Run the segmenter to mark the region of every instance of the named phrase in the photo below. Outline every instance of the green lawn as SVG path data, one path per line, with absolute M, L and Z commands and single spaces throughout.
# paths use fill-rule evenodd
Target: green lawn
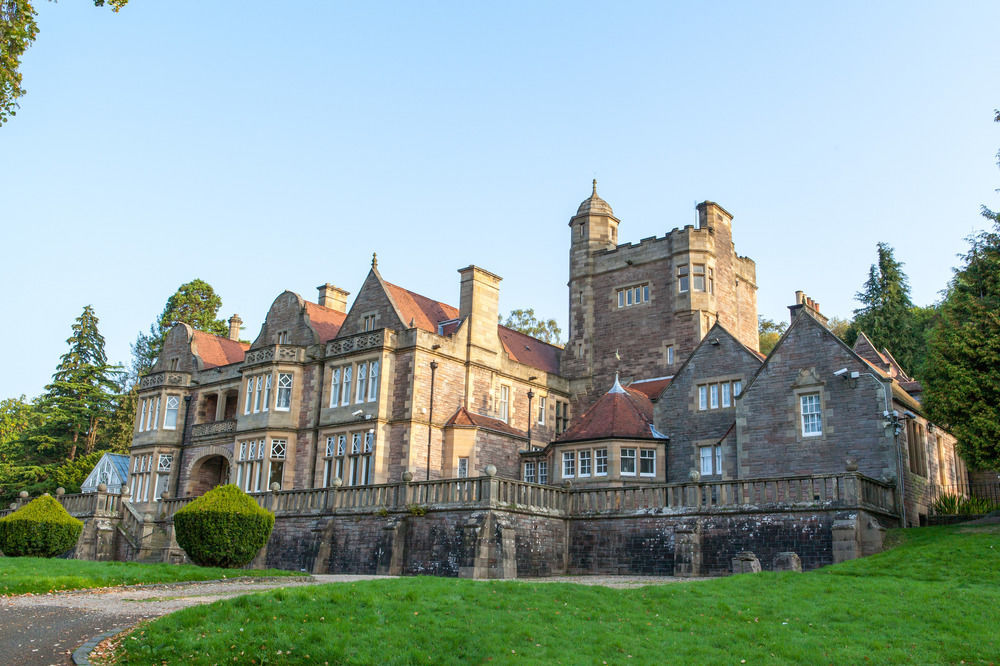
M 143 626 L 119 646 L 117 657 L 122 663 L 193 664 L 232 663 L 452 663 L 525 660 L 570 664 L 635 663 L 866 663 L 997 663 L 1000 659 L 1000 528 L 947 527 L 912 530 L 894 536 L 903 543 L 890 552 L 809 573 L 764 573 L 627 590 L 552 583 L 474 581 L 425 577 L 370 581 L 271 591 L 187 609 Z
M 143 564 L 131 562 L 96 562 L 76 560 L 26 557 L 0 557 L 0 596 L 27 593 L 44 593 L 49 591 L 113 586 L 131 584 L 207 580 L 213 580 L 225 577 L 251 576 L 298 575 L 293 572 L 277 570 L 252 570 L 209 568 L 192 565 L 152 564 Z

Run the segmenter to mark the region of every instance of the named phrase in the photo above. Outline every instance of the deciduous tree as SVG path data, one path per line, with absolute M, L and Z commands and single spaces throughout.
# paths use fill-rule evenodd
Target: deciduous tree
M 561 330 L 554 319 L 542 320 L 536 318 L 533 308 L 512 310 L 505 321 L 501 319 L 502 325 L 526 334 L 551 344 L 560 344 Z

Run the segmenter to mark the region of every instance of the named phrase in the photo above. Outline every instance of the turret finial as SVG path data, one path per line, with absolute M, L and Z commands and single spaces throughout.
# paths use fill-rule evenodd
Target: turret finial
M 596 178 L 594 178 L 592 182 L 592 194 L 593 196 L 597 196 L 596 187 Z
M 373 251 L 371 266 L 373 269 L 377 269 L 377 254 Z

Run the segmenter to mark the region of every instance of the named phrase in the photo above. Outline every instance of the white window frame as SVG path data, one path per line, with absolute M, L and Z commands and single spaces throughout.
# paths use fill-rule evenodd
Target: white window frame
M 343 368 L 341 391 L 341 405 L 345 406 L 350 404 L 352 371 L 352 365 L 348 365 Z
M 253 413 L 259 413 L 261 410 L 261 403 L 263 395 L 263 376 L 258 374 L 255 378 L 254 398 Z
M 668 345 L 666 349 L 667 363 L 669 365 L 674 365 L 674 345 Z
M 691 264 L 691 287 L 692 291 L 706 292 L 706 264 Z M 699 286 L 699 280 L 700 282 L 700 289 Z
M 510 407 L 509 403 L 510 387 L 506 385 L 500 385 L 499 390 L 499 398 L 498 405 L 499 419 L 505 423 L 508 423 L 510 414 L 509 407 Z
M 818 392 L 799 394 L 801 432 L 803 437 L 813 437 L 822 436 L 823 432 L 822 423 L 822 409 L 820 393 Z
M 253 393 L 254 377 L 251 376 L 247 378 L 247 385 L 245 391 L 245 401 L 244 414 L 247 415 L 251 414 L 253 399 Z
M 539 399 L 539 403 L 537 420 L 537 424 L 543 426 L 546 424 L 546 397 L 542 395 Z
M 607 448 L 599 448 L 594 451 L 594 476 L 607 476 L 608 472 L 608 465 L 609 457 Z
M 732 394 L 734 399 L 740 396 L 742 392 L 742 380 L 734 380 L 732 383 Z
M 678 289 L 679 293 L 687 293 L 690 289 L 690 270 L 688 264 L 677 266 L 677 271 Z
M 538 483 L 543 484 L 548 484 L 548 469 L 546 460 L 538 461 Z
M 333 368 L 331 376 L 331 389 L 329 407 L 337 407 L 340 397 L 340 386 L 341 368 Z
M 704 411 L 708 409 L 708 389 L 707 385 L 699 385 L 698 388 L 698 407 L 699 411 Z
M 640 449 L 639 454 L 639 476 L 646 477 L 656 477 L 656 449 Z M 652 460 L 652 472 L 642 472 L 643 462 Z
M 139 433 L 144 431 L 145 412 L 146 408 L 146 399 L 142 399 L 139 406 L 138 413 L 138 423 L 137 427 Z
M 467 478 L 469 474 L 469 457 L 459 457 L 457 461 L 457 474 L 458 478 Z
M 159 417 L 160 397 L 158 394 L 155 398 L 155 403 L 153 406 L 153 410 L 150 415 L 152 418 L 152 430 L 157 430 Z
M 277 389 L 275 399 L 275 411 L 290 411 L 291 396 L 293 384 L 293 377 L 292 373 L 278 373 Z M 284 378 L 287 378 L 287 385 L 283 387 L 282 382 Z
M 163 426 L 164 430 L 176 430 L 177 424 L 180 400 L 180 396 L 176 395 L 167 395 L 165 403 L 165 407 L 163 421 Z
M 562 478 L 575 478 L 576 468 L 576 451 L 564 451 L 562 454 Z
M 535 462 L 528 461 L 524 463 L 523 480 L 528 483 L 536 483 L 535 470 Z
M 368 402 L 372 402 L 376 400 L 378 396 L 378 385 L 380 364 L 378 360 L 374 360 L 370 362 L 369 369 Z
M 590 450 L 580 450 L 578 453 L 578 477 L 586 478 L 591 476 L 592 468 L 592 458 Z
M 637 472 L 637 450 L 634 448 L 622 448 L 620 451 L 620 474 L 623 476 L 636 476 Z M 626 471 L 626 462 L 631 462 L 631 471 Z
M 728 408 L 732 406 L 731 395 L 731 386 L 730 382 L 724 382 L 720 384 L 721 394 L 721 408 Z
M 366 362 L 360 362 L 357 367 L 355 404 L 365 403 L 367 391 L 367 378 L 368 366 Z
M 272 394 L 272 374 L 270 373 L 265 375 L 263 404 L 262 411 L 264 412 L 268 412 Z
M 709 404 L 711 409 L 719 409 L 719 385 L 714 383 L 709 385 L 709 392 L 710 400 Z

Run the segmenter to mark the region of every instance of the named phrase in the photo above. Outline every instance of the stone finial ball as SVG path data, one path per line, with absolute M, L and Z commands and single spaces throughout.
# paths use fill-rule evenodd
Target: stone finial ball
M 66 490 L 62 487 L 58 487 L 55 492 L 57 496 L 60 496 L 65 495 Z
M 18 493 L 19 498 L 23 499 L 27 499 L 29 497 L 29 493 L 23 490 Z
M 337 488 L 341 487 L 343 484 L 343 480 L 339 477 L 335 477 L 332 481 L 332 485 Z
M 168 490 L 164 490 L 161 494 L 161 499 L 165 500 L 170 498 L 170 494 Z
M 562 485 L 563 488 L 567 489 L 571 489 L 572 487 L 572 482 L 568 480 L 565 480 Z
M 497 471 L 496 465 L 489 464 L 485 467 L 484 471 L 487 476 L 492 477 L 496 475 Z
M 699 482 L 701 476 L 699 471 L 695 469 L 690 469 L 688 476 L 689 480 L 693 482 Z
M 272 492 L 276 492 L 281 489 L 280 488 L 280 484 L 277 482 L 272 482 L 269 487 Z
M 858 465 L 856 460 L 852 458 L 847 458 L 845 466 L 846 471 L 850 472 L 854 472 L 858 471 Z
M 97 487 L 97 491 L 100 492 L 106 492 L 107 490 L 107 485 L 104 483 L 99 483 Z
M 121 488 L 121 493 L 122 497 L 126 497 L 130 496 L 131 492 L 129 486 L 125 485 L 124 484 Z
M 413 479 L 413 473 L 408 470 L 403 472 L 402 476 L 402 480 L 406 483 L 410 483 Z

